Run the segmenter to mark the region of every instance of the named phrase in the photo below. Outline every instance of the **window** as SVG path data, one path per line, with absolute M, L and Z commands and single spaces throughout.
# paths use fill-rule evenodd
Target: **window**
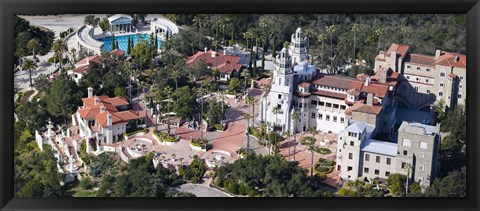
M 403 153 L 403 155 L 408 155 L 408 151 L 406 150 L 404 150 Z
M 387 178 L 390 174 L 390 172 L 388 171 L 387 172 L 386 170 L 385 175 Z
M 387 158 L 386 163 L 387 165 L 391 165 L 391 158 Z
M 462 80 L 465 78 L 462 76 L 459 77 L 461 81 Z
M 422 171 L 423 173 L 424 169 L 424 165 L 423 164 L 419 164 L 419 171 Z
M 458 95 L 458 99 L 462 99 L 462 94 L 460 92 Z
M 427 142 L 425 142 L 421 141 L 420 144 L 420 148 L 423 149 L 427 149 Z
M 418 177 L 418 181 L 421 186 L 423 183 L 423 177 Z
M 379 175 L 379 170 L 377 169 L 376 168 L 374 174 L 377 175 Z
M 463 84 L 459 84 L 459 87 L 460 89 L 463 88 Z
M 376 163 L 380 163 L 380 156 L 376 156 Z
M 351 161 L 353 158 L 353 154 L 351 153 L 350 152 L 348 156 Z
M 420 81 L 421 80 L 417 77 L 416 76 L 416 81 Z
M 365 154 L 365 161 L 369 161 L 370 155 L 369 154 Z
M 339 105 L 337 104 L 333 104 L 333 107 L 336 109 L 340 108 L 339 107 Z
M 349 132 L 348 131 L 348 136 L 353 137 L 357 137 L 357 133 Z
M 332 104 L 330 103 L 326 103 L 327 108 L 328 107 L 332 107 Z
M 406 168 L 407 164 L 406 162 L 402 162 L 401 164 L 401 168 L 404 169 Z
M 322 120 L 323 114 L 319 113 L 318 117 L 321 121 Z
M 415 86 L 415 90 L 418 91 L 419 87 L 417 86 Z
M 406 78 L 409 79 L 410 79 L 410 76 L 407 75 Z
M 402 146 L 407 147 L 411 147 L 411 145 L 410 140 L 406 139 L 403 139 L 402 144 Z
M 278 99 L 281 99 L 281 94 L 278 94 Z
M 352 166 L 348 166 L 347 169 L 347 171 L 352 171 L 353 169 L 353 167 Z
M 313 105 L 317 105 L 318 104 L 316 100 L 311 100 L 311 104 Z
M 326 121 L 330 121 L 330 116 L 328 115 L 326 115 Z
M 350 146 L 354 146 L 354 142 L 352 141 L 350 141 Z
M 412 67 L 409 65 L 407 65 L 407 69 L 410 69 Z
M 430 94 L 430 90 L 428 88 L 427 90 L 427 94 Z
M 420 67 L 415 68 L 418 70 L 420 70 Z
M 341 117 L 340 119 L 340 123 L 344 123 L 345 120 L 344 117 Z
M 429 80 L 429 79 L 425 79 L 425 80 L 428 84 Z
M 364 173 L 369 173 L 369 168 L 364 167 L 366 168 L 364 168 Z
M 427 70 L 425 71 L 430 72 L 430 69 L 428 68 L 425 69 Z
M 444 87 L 444 83 L 442 82 L 441 81 L 439 85 L 441 86 L 439 87 Z
M 443 92 L 441 91 L 440 90 L 438 95 L 440 96 L 443 96 Z
M 346 106 L 345 105 L 341 105 L 340 108 L 340 109 L 345 110 L 346 108 Z
M 446 73 L 444 69 L 441 69 L 440 74 L 441 77 L 445 77 L 446 75 Z
M 320 101 L 319 104 L 320 106 L 324 106 L 325 103 Z
M 315 115 L 315 113 L 313 111 L 311 114 L 311 118 L 316 118 Z
M 333 122 L 337 122 L 337 116 L 333 116 Z

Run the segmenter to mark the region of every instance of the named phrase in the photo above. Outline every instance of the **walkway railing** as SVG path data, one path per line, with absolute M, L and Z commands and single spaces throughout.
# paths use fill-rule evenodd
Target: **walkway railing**
M 100 52 L 103 42 L 101 42 L 92 38 L 90 35 L 90 31 L 94 30 L 94 28 L 85 26 L 81 26 L 76 33 L 76 37 L 79 42 L 82 46 L 91 50 Z

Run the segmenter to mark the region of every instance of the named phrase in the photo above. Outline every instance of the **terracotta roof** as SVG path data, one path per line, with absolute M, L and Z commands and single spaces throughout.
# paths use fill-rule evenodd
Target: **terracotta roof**
M 223 53 L 215 52 L 215 57 L 210 56 L 214 51 L 210 50 L 206 52 L 200 51 L 199 51 L 192 56 L 187 58 L 186 63 L 190 66 L 192 66 L 198 63 L 198 62 L 202 62 L 212 67 L 216 67 L 220 72 L 225 73 L 231 73 L 235 70 L 238 70 L 242 68 L 242 64 L 238 64 L 241 58 L 237 56 L 225 55 Z
M 363 103 L 365 102 L 362 98 L 362 100 L 356 102 L 351 108 L 347 109 L 346 108 L 345 114 L 350 115 L 354 112 L 359 112 L 363 113 L 374 114 L 378 115 L 381 111 L 382 110 L 382 106 L 380 105 L 368 105 Z
M 312 93 L 308 92 L 307 93 L 303 93 L 295 92 L 294 95 L 301 98 L 309 97 Z
M 82 65 L 84 66 L 80 66 L 74 69 L 73 72 L 80 74 L 84 75 L 83 74 L 88 70 L 88 65 Z
M 87 65 L 89 64 L 89 62 L 101 63 L 102 57 L 102 55 L 93 55 L 95 56 L 90 56 L 83 59 L 79 61 L 75 64 L 75 68 L 76 67 Z
M 415 64 L 427 66 L 432 67 L 436 66 L 435 65 L 435 57 L 431 56 L 424 55 L 418 54 L 411 54 L 405 58 L 405 62 Z
M 104 99 L 110 98 L 106 95 L 101 95 L 103 96 L 96 96 L 89 98 L 82 98 L 82 100 L 86 107 L 94 107 L 95 105 L 95 98 L 98 98 L 101 103 Z
M 269 78 L 263 78 L 257 81 L 257 83 L 261 84 L 259 85 L 263 85 L 270 84 L 271 83 L 271 79 Z
M 125 51 L 119 49 L 115 49 L 113 50 L 109 53 L 113 56 L 118 57 L 123 56 L 125 55 Z
M 120 119 L 124 121 L 128 121 L 130 120 L 137 119 L 140 117 L 138 116 L 133 112 L 135 111 L 127 110 L 129 111 L 125 111 L 113 113 L 113 116 L 115 116 Z
M 313 91 L 310 93 L 315 95 L 329 97 L 339 99 L 344 99 L 348 96 L 345 94 L 334 92 L 332 92 L 323 90 L 319 90 L 317 91 Z
M 436 60 L 436 64 L 439 65 L 453 67 L 466 68 L 466 56 L 464 55 L 448 52 L 444 52 L 442 51 L 439 58 Z M 455 58 L 458 58 L 458 61 L 455 61 Z
M 110 105 L 117 106 L 124 106 L 129 105 L 128 101 L 125 98 L 121 97 L 116 97 L 112 98 L 108 98 L 101 101 L 106 102 L 112 104 Z
M 392 44 L 388 50 L 386 55 L 389 56 L 390 56 L 392 52 L 395 52 L 401 57 L 405 56 L 408 51 L 409 47 L 408 45 L 405 45 L 393 43 Z
M 102 127 L 106 127 L 108 126 L 107 123 L 108 123 L 107 120 L 108 114 L 112 112 L 107 111 L 102 113 L 98 115 L 97 115 L 95 119 L 97 123 L 99 123 Z M 118 117 L 112 113 L 112 125 L 125 124 L 128 122 L 122 119 Z
M 357 80 L 364 81 L 369 77 L 369 75 L 362 73 L 360 74 L 359 74 L 356 76 Z
M 85 108 L 83 109 L 79 109 L 78 112 L 79 112 L 81 117 L 88 120 L 93 120 L 100 112 L 100 108 Z
M 303 82 L 301 83 L 297 86 L 304 88 L 309 88 L 311 84 L 307 82 Z
M 381 77 L 381 74 L 386 72 L 387 74 L 386 83 L 384 84 L 389 85 L 395 85 L 400 75 L 398 72 L 394 72 L 391 68 L 386 69 L 385 67 L 380 67 L 376 72 L 374 76 L 373 76 L 370 78 L 378 83 Z
M 385 84 L 378 83 L 377 81 L 373 81 L 367 86 L 365 86 L 365 83 L 361 81 L 355 79 L 343 77 L 336 75 L 327 75 L 320 73 L 312 80 L 312 84 L 334 87 L 347 90 L 352 89 L 357 90 L 361 92 L 373 93 L 376 97 L 384 98 L 388 90 L 389 83 Z M 391 78 L 398 78 L 398 73 L 390 72 Z M 341 94 L 345 96 L 346 98 L 346 94 Z M 313 91 L 312 94 L 316 94 Z M 388 74 L 387 77 L 388 80 Z
M 349 89 L 351 90 L 347 90 L 347 94 L 355 96 L 358 96 L 360 93 L 360 91 L 353 89 Z

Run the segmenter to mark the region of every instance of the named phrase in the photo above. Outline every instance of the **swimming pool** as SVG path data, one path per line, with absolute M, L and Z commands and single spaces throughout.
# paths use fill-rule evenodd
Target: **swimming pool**
M 138 43 L 142 39 L 147 41 L 148 43 L 150 40 L 150 34 L 132 34 L 134 35 L 115 36 L 115 41 L 119 42 L 118 43 L 119 49 L 124 51 L 127 52 L 128 44 L 128 38 L 133 38 L 133 46 Z M 101 50 L 104 52 L 108 52 L 112 51 L 112 37 L 106 37 L 98 40 L 104 43 L 102 46 Z M 161 40 L 159 36 L 158 39 L 158 45 L 159 49 L 161 45 Z

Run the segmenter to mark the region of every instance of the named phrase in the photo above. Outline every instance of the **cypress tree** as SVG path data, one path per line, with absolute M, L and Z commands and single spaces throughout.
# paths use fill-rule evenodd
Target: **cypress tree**
M 119 45 L 117 40 L 116 42 L 115 49 L 119 49 Z
M 111 42 L 112 49 L 110 50 L 114 50 L 115 48 L 115 36 L 113 33 L 112 38 L 112 44 Z
M 276 38 L 274 35 L 273 39 L 272 54 L 273 58 L 277 57 L 276 56 Z
M 128 38 L 127 52 L 127 54 L 130 54 L 131 43 L 130 36 Z
M 158 50 L 158 33 L 155 33 L 155 50 Z

